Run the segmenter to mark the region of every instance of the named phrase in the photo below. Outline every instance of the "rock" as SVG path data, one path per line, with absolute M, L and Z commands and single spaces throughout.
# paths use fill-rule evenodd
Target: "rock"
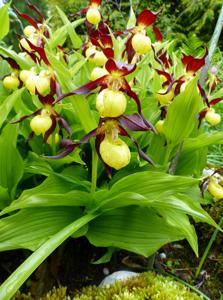
M 117 281 L 122 281 L 138 275 L 140 274 L 135 272 L 129 271 L 117 271 L 105 277 L 100 284 L 99 287 L 103 287 L 109 285 L 110 285 Z

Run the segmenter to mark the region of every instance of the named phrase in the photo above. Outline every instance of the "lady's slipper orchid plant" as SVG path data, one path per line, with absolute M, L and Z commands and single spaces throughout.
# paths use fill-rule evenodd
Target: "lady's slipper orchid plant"
M 0 287 L 0 299 L 10 299 L 40 263 L 70 236 L 85 236 L 93 245 L 129 251 L 148 257 L 165 244 L 175 241 L 187 239 L 194 251 L 198 255 L 197 239 L 193 225 L 190 220 L 206 222 L 216 227 L 215 223 L 201 207 L 200 178 L 204 177 L 201 189 L 202 194 L 206 190 L 217 200 L 222 199 L 222 182 L 211 177 L 207 179 L 202 173 L 206 163 L 207 147 L 222 140 L 221 132 L 205 132 L 206 126 L 197 127 L 203 118 L 212 125 L 219 125 L 221 118 L 212 107 L 222 100 L 221 93 L 214 95 L 214 89 L 218 82 L 215 73 L 205 86 L 199 86 L 198 73 L 205 63 L 207 52 L 201 57 L 193 57 L 162 43 L 163 36 L 155 24 L 158 14 L 147 9 L 135 17 L 132 11 L 129 24 L 136 24 L 131 28 L 113 33 L 100 11 L 101 0 L 91 0 L 88 6 L 73 16 L 85 15 L 86 37 L 79 36 L 72 30 L 85 20 L 76 20 L 71 23 L 61 11 L 64 26 L 53 30 L 37 8 L 28 2 L 29 7 L 37 17 L 31 17 L 16 10 L 17 14 L 29 23 L 20 37 L 20 54 L 0 46 L 0 64 L 8 62 L 7 73 L 2 75 L 0 117 L 0 164 L 3 181 L 0 177 L 0 190 L 3 197 L 0 228 L 0 250 L 5 249 L 27 248 L 35 252 Z M 13 120 L 18 123 L 28 118 L 31 122 L 24 122 L 22 127 L 5 124 Z M 31 128 L 32 142 L 23 147 Z M 105 168 L 109 177 L 115 173 L 110 181 L 102 172 L 101 163 Z M 153 28 L 155 39 L 150 40 L 148 26 Z M 65 158 L 56 162 L 49 160 Z M 146 162 L 139 163 L 139 157 Z M 130 219 L 131 226 L 126 226 Z

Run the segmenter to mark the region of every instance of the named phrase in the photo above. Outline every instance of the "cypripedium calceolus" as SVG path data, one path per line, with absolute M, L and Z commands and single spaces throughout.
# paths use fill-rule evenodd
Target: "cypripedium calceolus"
M 86 19 L 88 23 L 92 25 L 96 25 L 101 21 L 102 17 L 100 11 L 100 7 L 102 0 L 90 0 L 89 6 L 80 10 L 77 14 L 77 15 L 81 15 L 85 14 L 86 15 Z
M 141 104 L 139 99 L 136 93 L 132 91 L 125 77 L 126 76 L 134 71 L 136 66 L 116 61 L 110 58 L 105 65 L 105 69 L 107 74 L 95 80 L 90 82 L 71 92 L 62 95 L 55 101 L 58 102 L 64 98 L 76 94 L 86 94 L 100 86 L 101 89 L 96 97 L 96 107 L 100 115 L 100 119 L 98 127 L 83 138 L 78 144 L 71 141 L 65 141 L 62 144 L 65 149 L 61 154 L 53 158 L 60 158 L 70 153 L 77 147 L 84 143 L 88 142 L 91 137 L 96 137 L 96 148 L 98 155 L 104 164 L 109 174 L 111 174 L 111 168 L 117 169 L 117 170 L 125 166 L 129 163 L 131 156 L 130 151 L 127 144 L 120 139 L 119 135 L 125 136 L 131 139 L 137 147 L 140 157 L 151 163 L 153 161 L 140 149 L 136 140 L 130 136 L 126 130 L 140 131 L 155 130 L 152 124 L 145 119 L 142 113 Z M 127 105 L 127 96 L 131 97 L 136 102 L 138 113 L 133 115 L 124 115 Z
M 24 116 L 18 120 L 12 123 L 18 123 L 28 118 L 31 118 L 30 125 L 31 130 L 30 137 L 33 137 L 33 134 L 38 135 L 42 134 L 45 142 L 51 145 L 53 140 L 56 144 L 60 139 L 57 132 L 56 134 L 55 131 L 58 123 L 60 129 L 64 128 L 69 135 L 71 134 L 71 130 L 66 120 L 60 116 L 60 115 L 54 108 L 54 104 L 55 100 L 54 96 L 56 93 L 56 82 L 54 81 L 51 85 L 51 90 L 49 94 L 45 96 L 43 96 L 36 90 L 39 99 L 43 107 L 43 108 L 39 109 L 33 113 L 29 115 Z M 55 132 L 55 138 L 54 139 L 51 137 Z
M 214 169 L 205 169 L 204 171 L 204 175 L 210 175 L 204 179 L 200 185 L 200 188 L 203 195 L 206 190 L 215 198 L 213 199 L 217 201 L 223 199 L 223 184 L 222 169 L 212 170 Z
M 127 53 L 127 58 L 129 63 L 131 63 L 134 59 L 135 55 L 140 56 L 148 53 L 153 48 L 152 43 L 150 37 L 146 34 L 146 29 L 150 26 L 156 21 L 158 13 L 150 11 L 151 10 L 144 10 L 144 11 L 140 13 L 137 17 L 136 24 L 136 26 L 125 31 L 122 33 L 131 33 L 131 35 L 127 41 L 126 44 L 126 48 L 123 54 L 123 57 Z M 156 38 L 156 40 L 162 40 L 162 35 L 158 28 L 154 25 L 153 26 L 153 30 L 155 34 Z
M 205 59 L 208 54 L 207 48 L 205 54 L 200 58 L 194 57 L 190 55 L 183 55 L 182 59 L 182 63 L 186 72 L 177 79 L 175 79 L 172 72 L 173 64 L 172 59 L 169 57 L 167 52 L 160 50 L 155 56 L 156 61 L 161 65 L 161 69 L 155 69 L 162 79 L 162 89 L 160 89 L 156 95 L 156 98 L 161 108 L 165 110 L 165 107 L 169 105 L 173 101 L 175 96 L 176 96 L 184 91 L 188 82 L 194 78 L 199 70 L 203 67 L 205 63 Z M 203 87 L 198 83 L 197 88 L 203 100 L 206 107 L 198 114 L 199 123 L 199 127 L 203 118 L 212 126 L 218 125 L 221 121 L 221 117 L 214 109 L 209 107 L 213 106 L 222 100 L 222 98 L 216 98 L 210 101 L 209 102 L 208 97 Z M 209 80 L 207 80 L 207 85 L 210 85 Z
M 3 83 L 6 88 L 14 90 L 23 85 L 29 91 L 30 95 L 38 98 L 42 106 L 33 113 L 18 120 L 19 122 L 29 117 L 31 118 L 30 125 L 32 131 L 31 135 L 43 135 L 44 141 L 49 144 L 57 143 L 61 140 L 62 153 L 53 157 L 58 158 L 67 155 L 77 147 L 89 141 L 90 137 L 95 137 L 95 145 L 98 155 L 106 167 L 110 175 L 112 168 L 117 170 L 123 168 L 130 162 L 131 156 L 130 148 L 122 136 L 129 138 L 136 145 L 140 157 L 151 163 L 151 159 L 141 150 L 136 140 L 127 131 L 152 131 L 164 134 L 165 115 L 169 105 L 179 93 L 183 91 L 188 82 L 192 79 L 204 64 L 207 51 L 202 58 L 196 58 L 183 54 L 182 63 L 185 67 L 185 73 L 178 78 L 174 78 L 173 62 L 166 49 L 164 50 L 160 45 L 163 37 L 158 28 L 154 25 L 158 14 L 149 10 L 145 10 L 137 16 L 135 26 L 123 32 L 114 32 L 113 37 L 109 27 L 103 19 L 99 10 L 102 1 L 92 0 L 87 8 L 80 11 L 77 15 L 86 14 L 86 25 L 88 36 L 85 43 L 81 47 L 82 53 L 89 61 L 91 81 L 72 91 L 63 94 L 55 71 L 49 60 L 45 51 L 50 32 L 42 15 L 35 6 L 28 4 L 29 8 L 35 12 L 37 19 L 16 11 L 18 15 L 31 24 L 25 27 L 20 41 L 21 53 L 33 61 L 35 66 L 28 69 L 21 69 L 13 59 L 5 58 L 10 63 L 12 70 L 11 75 L 5 77 Z M 93 91 L 96 95 L 95 107 L 99 116 L 98 127 L 86 135 L 78 142 L 63 138 L 61 128 L 65 129 L 70 137 L 71 132 L 67 123 L 56 110 L 56 104 L 69 95 L 88 94 Z M 155 70 L 162 80 L 162 88 L 156 92 L 156 98 L 161 110 L 161 118 L 154 127 L 144 116 L 140 99 L 136 92 L 137 80 L 133 75 L 139 63 L 152 50 L 156 61 L 160 64 L 161 68 Z M 220 121 L 218 114 L 210 107 L 222 99 L 215 99 L 209 102 L 203 88 L 198 85 L 201 94 L 207 106 L 201 113 L 211 125 L 217 125 Z M 120 61 L 116 61 L 115 47 L 113 46 L 114 38 L 123 34 L 129 34 L 129 38 L 119 56 Z M 62 61 L 67 67 L 69 64 L 69 56 L 59 44 L 55 54 L 57 60 Z M 128 99 L 134 99 L 138 113 L 128 114 Z M 152 26 L 155 34 L 155 39 L 158 43 L 152 43 L 147 32 L 148 26 Z M 59 136 L 57 132 L 58 124 L 60 128 Z M 159 51 L 155 53 L 158 46 Z
M 131 153 L 129 147 L 126 142 L 119 137 L 122 136 L 129 138 L 135 145 L 137 149 L 139 156 L 143 159 L 151 164 L 154 164 L 152 160 L 140 149 L 138 142 L 129 134 L 127 130 L 138 131 L 145 131 L 152 130 L 144 122 L 142 118 L 139 114 L 132 115 L 123 115 L 118 118 L 102 118 L 100 119 L 98 127 L 86 135 L 78 142 L 74 142 L 71 140 L 61 140 L 61 146 L 65 150 L 58 155 L 49 157 L 47 158 L 53 159 L 57 159 L 62 158 L 69 154 L 82 144 L 88 143 L 91 138 L 95 137 L 95 145 L 97 153 L 99 157 L 103 163 L 110 178 L 112 172 L 112 168 L 118 170 L 128 165 L 130 161 L 131 157 Z

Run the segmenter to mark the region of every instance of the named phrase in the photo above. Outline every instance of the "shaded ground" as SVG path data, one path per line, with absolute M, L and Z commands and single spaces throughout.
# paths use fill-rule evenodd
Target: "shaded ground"
M 25 292 L 31 292 L 33 299 L 37 299 L 55 286 L 67 286 L 68 292 L 92 284 L 99 284 L 102 279 L 108 274 L 121 269 L 132 270 L 138 272 L 144 271 L 150 268 L 153 261 L 124 251 L 114 254 L 110 263 L 98 265 L 91 264 L 107 251 L 103 248 L 96 248 L 89 244 L 86 238 L 80 238 L 78 239 L 70 239 L 59 248 L 39 267 L 30 280 L 26 282 L 22 289 Z M 169 272 L 195 286 L 207 295 L 213 300 L 220 298 L 223 293 L 223 253 L 222 249 L 223 241 L 223 234 L 219 233 L 215 242 L 212 247 L 199 278 L 195 279 L 194 275 L 199 262 L 186 242 L 170 244 L 164 247 L 156 254 L 154 266 L 156 270 Z M 0 279 L 1 283 L 29 254 L 29 251 L 18 250 L 16 251 L 9 251 L 1 253 L 0 264 Z M 200 254 L 201 256 L 214 230 L 209 226 L 201 223 L 197 227 L 197 231 L 199 239 Z M 213 208 L 211 208 L 210 213 L 215 219 L 218 222 L 223 212 L 223 203 L 219 203 Z

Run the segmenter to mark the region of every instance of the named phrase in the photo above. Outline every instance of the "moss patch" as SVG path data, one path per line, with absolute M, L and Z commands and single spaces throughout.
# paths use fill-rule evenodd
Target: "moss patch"
M 90 286 L 74 292 L 72 295 L 68 296 L 65 288 L 63 287 L 51 290 L 48 294 L 41 298 L 41 300 L 141 300 L 145 299 L 158 300 L 171 300 L 175 299 L 188 300 L 196 300 L 203 299 L 196 294 L 192 292 L 185 286 L 175 281 L 171 278 L 158 275 L 152 272 L 147 272 L 123 282 L 118 282 L 113 285 L 106 287 L 101 288 L 94 286 Z M 25 296 L 20 294 L 13 300 L 29 300 L 33 298 L 30 296 Z

